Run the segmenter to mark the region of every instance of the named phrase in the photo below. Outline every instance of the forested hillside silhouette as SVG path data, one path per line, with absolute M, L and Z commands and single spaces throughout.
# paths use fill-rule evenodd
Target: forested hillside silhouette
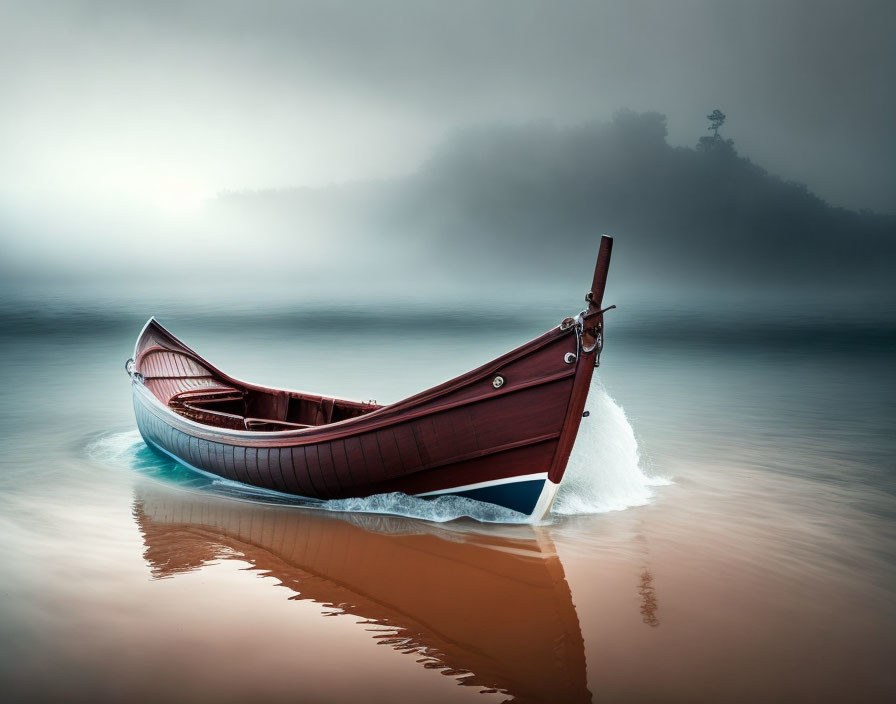
M 896 241 L 896 216 L 852 211 L 827 203 L 800 184 L 779 179 L 737 152 L 736 142 L 717 133 L 695 140 L 695 147 L 673 147 L 667 141 L 666 117 L 658 112 L 621 111 L 610 121 L 561 128 L 546 122 L 522 125 L 501 124 L 462 129 L 447 138 L 414 173 L 402 179 L 325 188 L 229 194 L 220 199 L 229 209 L 250 214 L 255 225 L 276 222 L 284 237 L 343 237 L 356 244 L 408 248 L 424 267 L 458 266 L 513 276 L 513 268 L 530 273 L 544 266 L 548 274 L 562 272 L 563 261 L 594 258 L 599 233 L 613 234 L 622 241 L 620 266 L 626 275 L 679 285 L 713 284 L 835 287 L 887 285 Z M 705 131 L 704 125 L 695 125 L 695 137 Z

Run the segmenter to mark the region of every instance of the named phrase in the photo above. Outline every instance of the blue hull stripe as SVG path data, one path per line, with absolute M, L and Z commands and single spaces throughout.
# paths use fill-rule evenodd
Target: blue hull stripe
M 534 510 L 543 489 L 545 481 L 543 478 L 518 482 L 508 483 L 456 492 L 448 492 L 421 497 L 427 499 L 434 499 L 440 496 L 460 496 L 497 505 L 528 515 Z

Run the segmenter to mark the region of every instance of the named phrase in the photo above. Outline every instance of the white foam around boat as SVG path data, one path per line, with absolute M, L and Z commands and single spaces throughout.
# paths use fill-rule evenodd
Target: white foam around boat
M 586 408 L 590 413 L 587 418 L 583 418 L 573 450 L 553 508 L 554 513 L 564 515 L 587 514 L 619 510 L 648 503 L 653 496 L 653 486 L 667 484 L 668 480 L 650 477 L 643 471 L 636 437 L 623 409 L 609 394 L 596 377 L 592 383 Z

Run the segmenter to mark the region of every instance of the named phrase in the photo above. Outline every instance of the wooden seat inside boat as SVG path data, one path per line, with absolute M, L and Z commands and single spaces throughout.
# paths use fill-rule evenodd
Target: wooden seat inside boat
M 232 387 L 228 388 L 217 387 L 209 390 L 188 390 L 170 399 L 168 405 L 180 415 L 204 424 L 233 429 L 266 432 L 300 429 L 329 424 L 364 414 L 380 407 L 374 404 L 361 404 L 329 398 L 310 397 L 288 392 L 269 393 Z
M 141 360 L 142 374 L 145 386 L 160 400 L 181 416 L 206 425 L 237 430 L 269 432 L 301 429 L 328 424 L 365 414 L 380 407 L 374 403 L 360 403 L 285 391 L 269 390 L 256 387 L 240 386 L 232 380 L 226 380 L 207 366 L 202 359 L 181 351 L 155 347 L 146 351 Z

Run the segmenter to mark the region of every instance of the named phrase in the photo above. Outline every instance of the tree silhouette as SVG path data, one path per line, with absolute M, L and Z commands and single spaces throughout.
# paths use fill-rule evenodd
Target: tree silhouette
M 698 139 L 697 150 L 704 153 L 712 153 L 716 155 L 723 155 L 736 156 L 733 139 L 725 139 L 719 135 L 719 130 L 726 121 L 726 116 L 720 109 L 716 109 L 706 117 L 710 122 L 708 129 L 713 132 L 713 137 L 705 136 Z
M 718 131 L 724 123 L 727 116 L 718 109 L 715 109 L 707 118 L 711 123 L 708 129 L 714 132 L 714 138 L 719 139 Z

